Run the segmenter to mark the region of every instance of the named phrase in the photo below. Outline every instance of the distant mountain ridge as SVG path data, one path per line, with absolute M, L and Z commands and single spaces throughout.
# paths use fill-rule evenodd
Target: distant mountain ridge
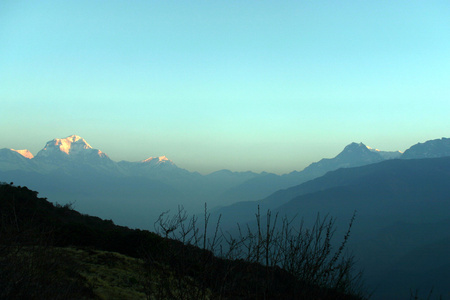
M 211 208 L 224 206 L 243 201 L 253 201 L 265 198 L 277 191 L 291 187 L 324 175 L 330 171 L 376 163 L 387 159 L 406 158 L 410 155 L 408 150 L 403 154 L 398 151 L 382 151 L 368 147 L 362 143 L 350 143 L 335 158 L 325 158 L 310 165 L 301 171 L 294 171 L 288 174 L 278 175 L 272 173 L 234 172 L 227 170 L 220 170 L 207 175 L 203 175 L 180 168 L 172 161 L 164 156 L 150 157 L 141 161 L 133 162 L 124 161 L 116 162 L 110 159 L 107 154 L 93 147 L 84 139 L 76 134 L 63 138 L 58 138 L 50 141 L 34 156 L 27 150 L 0 149 L 0 180 L 13 181 L 17 184 L 26 185 L 59 202 L 76 201 L 81 208 L 92 209 L 92 203 L 114 202 L 117 207 L 122 199 L 127 198 L 135 206 L 128 209 L 142 212 L 154 205 L 152 218 L 162 211 L 167 210 L 166 203 L 173 211 L 179 203 L 192 211 L 201 210 L 205 202 Z M 441 150 L 448 142 L 448 138 L 424 143 L 427 147 L 412 147 L 415 157 L 428 157 L 432 155 L 442 155 L 448 152 Z M 87 212 L 106 217 L 107 210 L 100 213 L 96 210 Z M 134 193 L 126 192 L 130 184 L 133 185 Z M 434 149 L 440 150 L 434 154 Z M 73 187 L 70 191 L 67 186 Z
M 387 286 L 379 298 L 405 290 L 418 288 L 429 289 L 431 283 L 441 290 L 448 291 L 445 285 L 450 279 L 448 274 L 450 243 L 450 235 L 448 231 L 450 204 L 448 196 L 450 192 L 450 139 L 444 138 L 426 141 L 412 146 L 403 153 L 396 151 L 382 151 L 368 147 L 362 143 L 350 143 L 335 158 L 326 158 L 311 164 L 303 170 L 281 175 L 266 173 L 219 171 L 204 175 L 179 168 L 165 156 L 154 157 L 138 162 L 114 162 L 106 154 L 92 147 L 81 137 L 73 135 L 65 139 L 53 139 L 34 158 L 27 150 L 0 149 L 0 180 L 30 187 L 58 202 L 75 202 L 76 208 L 83 212 L 114 220 L 118 224 L 141 228 L 150 229 L 159 215 L 170 209 L 176 212 L 179 205 L 185 206 L 186 210 L 196 212 L 207 202 L 210 207 L 221 206 L 212 211 L 211 220 L 222 214 L 221 224 L 226 231 L 228 226 L 253 220 L 259 203 L 262 212 L 269 208 L 276 214 L 292 216 L 298 214 L 305 217 L 306 222 L 315 217 L 318 212 L 336 217 L 339 228 L 345 227 L 353 211 L 357 211 L 352 243 L 367 269 L 371 280 Z M 396 271 L 407 281 L 399 283 Z M 403 293 L 394 299 L 406 298 Z M 412 265 L 416 273 L 409 272 Z
M 158 157 L 150 157 L 139 162 L 126 162 L 124 161 L 117 163 L 111 160 L 107 154 L 98 149 L 93 148 L 86 140 L 76 135 L 72 135 L 65 138 L 56 138 L 46 143 L 43 149 L 38 152 L 36 156 L 33 156 L 30 151 L 26 150 L 2 149 L 2 154 L 0 154 L 0 161 L 5 162 L 9 160 L 14 156 L 7 154 L 8 150 L 16 152 L 29 160 L 16 165 L 18 170 L 31 171 L 42 173 L 46 173 L 60 169 L 66 169 L 70 174 L 70 167 L 76 167 L 73 165 L 86 165 L 103 173 L 126 176 L 138 166 L 148 168 L 157 166 L 162 169 L 164 166 L 176 168 L 175 164 L 164 156 Z M 11 165 L 9 169 L 13 169 Z M 16 158 L 15 161 L 20 161 Z
M 386 152 L 375 150 L 362 144 L 352 143 L 345 147 L 343 151 L 334 158 L 330 159 L 324 159 L 312 164 L 300 172 L 294 171 L 288 174 L 278 175 L 272 173 L 234 172 L 227 170 L 220 170 L 207 175 L 201 175 L 196 172 L 190 172 L 177 166 L 165 156 L 151 157 L 141 161 L 135 162 L 122 161 L 114 162 L 102 151 L 94 148 L 84 139 L 77 135 L 72 135 L 65 138 L 57 138 L 47 142 L 45 146 L 34 158 L 28 150 L 14 150 L 18 154 L 25 154 L 29 159 L 12 159 L 0 154 L 0 170 L 16 170 L 49 174 L 54 173 L 80 176 L 86 172 L 95 173 L 101 176 L 128 177 L 143 177 L 170 185 L 187 197 L 194 197 L 196 193 L 199 201 L 212 202 L 212 206 L 219 205 L 227 205 L 234 202 L 261 199 L 280 189 L 289 187 L 323 175 L 329 171 L 344 167 L 358 166 L 378 162 L 384 160 Z M 398 156 L 401 152 L 390 152 L 393 158 L 393 153 Z M 9 152 L 6 148 L 2 152 Z M 38 186 L 34 188 L 42 190 Z
M 412 146 L 403 153 L 400 151 L 383 151 L 369 147 L 361 143 L 350 143 L 335 158 L 324 158 L 317 162 L 313 162 L 302 171 L 294 171 L 288 174 L 280 175 L 285 178 L 291 177 L 315 177 L 320 176 L 329 171 L 341 168 L 352 167 L 374 163 L 388 159 L 397 159 L 426 158 L 450 156 L 450 138 L 442 138 L 419 143 Z M 98 149 L 94 149 L 86 140 L 77 135 L 72 135 L 65 138 L 56 138 L 46 143 L 45 147 L 34 156 L 28 149 L 19 150 L 3 148 L 0 157 L 0 161 L 9 161 L 13 163 L 20 160 L 12 154 L 6 154 L 9 150 L 17 153 L 31 161 L 55 164 L 60 164 L 70 161 L 74 161 L 78 163 L 95 164 L 102 160 L 107 161 L 113 161 L 105 153 Z M 135 162 L 122 161 L 115 163 L 127 169 L 131 166 L 162 167 L 170 167 L 174 169 L 178 168 L 173 162 L 163 155 L 158 157 L 150 157 L 141 161 Z M 257 173 L 249 172 L 232 172 L 227 170 L 215 171 L 209 175 L 213 177 L 218 173 L 225 171 L 235 175 L 244 173 L 253 175 Z M 272 173 L 263 172 L 262 175 L 272 175 Z M 18 169 L 23 168 L 23 164 L 17 168 Z M 301 176 L 297 173 L 303 173 Z
M 403 153 L 399 151 L 381 151 L 367 146 L 362 143 L 352 143 L 346 146 L 343 151 L 333 158 L 325 158 L 317 162 L 312 163 L 302 171 L 299 172 L 295 171 L 291 173 L 279 176 L 273 174 L 269 176 L 256 178 L 248 181 L 233 189 L 235 196 L 241 195 L 241 201 L 237 201 L 233 204 L 218 209 L 215 213 L 226 215 L 232 211 L 239 211 L 238 215 L 243 219 L 251 217 L 254 213 L 254 208 L 256 204 L 260 204 L 262 209 L 274 209 L 287 202 L 295 196 L 305 193 L 315 192 L 326 187 L 339 186 L 343 184 L 343 180 L 347 177 L 333 177 L 334 181 L 326 181 L 328 177 L 329 172 L 334 172 L 340 169 L 345 169 L 365 166 L 378 163 L 392 159 L 400 159 L 405 160 L 414 158 L 416 159 L 437 158 L 450 156 L 450 139 L 446 138 L 442 138 L 419 143 L 412 146 Z M 273 191 L 272 193 L 267 193 L 269 186 Z M 267 188 L 265 197 L 261 191 Z M 357 177 L 361 175 L 357 173 L 352 173 Z M 324 185 L 325 180 L 328 185 Z
M 367 146 L 362 143 L 355 143 L 353 142 L 345 147 L 335 158 L 325 158 L 311 164 L 301 171 L 294 171 L 288 174 L 281 175 L 269 174 L 251 179 L 238 186 L 231 189 L 222 195 L 224 200 L 235 199 L 238 201 L 252 201 L 261 199 L 278 190 L 287 188 L 313 179 L 324 175 L 328 172 L 341 168 L 345 168 L 361 166 L 379 162 L 388 159 L 400 158 L 402 154 L 400 151 L 381 151 Z
M 357 143 L 353 142 L 345 147 L 336 157 L 329 159 L 325 158 L 320 160 L 319 162 L 313 163 L 307 167 L 302 171 L 310 174 L 314 176 L 320 176 L 331 170 L 335 170 L 339 168 L 344 168 L 360 166 L 378 162 L 388 159 L 398 158 L 402 155 L 400 151 L 394 151 L 390 152 L 377 150 L 367 146 L 362 143 Z
M 401 157 L 403 159 L 433 158 L 450 156 L 450 138 L 442 138 L 440 139 L 430 140 L 423 143 L 419 143 L 414 145 L 405 151 Z
M 309 181 L 277 192 L 262 200 L 238 202 L 214 211 L 211 216 L 212 221 L 220 218 L 223 229 L 236 235 L 236 223 L 240 224 L 243 229 L 247 223 L 252 229 L 255 225 L 255 212 L 261 211 L 261 221 L 266 219 L 265 213 L 270 209 L 272 216 L 287 217 L 290 221 L 296 216 L 295 222 L 304 221 L 305 226 L 311 226 L 318 213 L 322 217 L 328 215 L 335 217 L 339 236 L 343 235 L 352 214 L 356 211 L 356 220 L 349 238 L 353 253 L 359 262 L 358 268 L 363 268 L 370 284 L 373 289 L 377 288 L 373 299 L 407 299 L 409 289 L 432 290 L 447 296 L 450 291 L 448 284 L 450 277 L 449 269 L 450 263 L 450 233 L 449 229 L 450 219 L 450 156 L 435 158 L 405 159 L 394 159 L 357 167 L 341 168 Z
M 338 228 L 345 228 L 345 222 L 350 219 L 352 213 L 356 210 L 356 221 L 350 240 L 355 250 L 355 254 L 360 260 L 361 266 L 374 286 L 380 284 L 378 299 L 402 299 L 407 296 L 407 290 L 413 287 L 422 290 L 434 289 L 438 294 L 450 292 L 448 285 L 449 274 L 441 271 L 450 265 L 450 242 L 450 230 L 442 224 L 450 224 L 450 184 L 450 156 L 435 158 L 391 160 L 369 165 L 332 171 L 321 177 L 284 191 L 280 191 L 261 202 L 267 205 L 277 206 L 272 212 L 291 217 L 296 213 L 305 218 L 305 223 L 310 223 L 312 218 L 318 213 L 322 215 L 330 214 L 338 219 Z M 395 273 L 402 274 L 402 283 Z M 407 259 L 409 264 L 399 264 Z
M 191 212 L 201 211 L 206 201 L 210 206 L 218 205 L 218 195 L 228 189 L 249 179 L 260 175 L 253 172 L 242 172 L 220 171 L 207 175 L 203 175 L 180 168 L 165 156 L 150 157 L 141 161 L 133 162 L 124 161 L 116 162 L 110 159 L 107 154 L 93 147 L 84 139 L 77 135 L 72 135 L 65 138 L 57 138 L 47 142 L 42 150 L 34 156 L 27 150 L 0 149 L 0 180 L 28 186 L 35 189 L 39 189 L 43 195 L 61 203 L 76 202 L 79 209 L 84 212 L 102 216 L 106 218 L 115 218 L 120 223 L 125 225 L 149 228 L 152 223 L 146 220 L 154 220 L 163 212 L 169 210 L 176 210 L 178 205 L 182 205 Z M 128 203 L 126 208 L 116 209 L 122 206 L 125 198 Z

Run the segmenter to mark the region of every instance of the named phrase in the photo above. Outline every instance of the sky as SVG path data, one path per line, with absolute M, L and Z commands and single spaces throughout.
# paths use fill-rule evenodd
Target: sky
M 165 155 L 181 168 L 204 173 L 220 170 L 285 173 L 302 169 L 314 161 L 335 156 L 350 142 L 359 142 L 383 150 L 404 150 L 419 142 L 450 136 L 450 1 L 177 1 L 79 1 L 36 1 L 2 0 L 0 7 L 0 148 L 29 149 L 34 155 L 50 140 L 76 134 L 85 138 L 90 145 L 105 152 L 113 160 L 139 161 L 151 156 Z

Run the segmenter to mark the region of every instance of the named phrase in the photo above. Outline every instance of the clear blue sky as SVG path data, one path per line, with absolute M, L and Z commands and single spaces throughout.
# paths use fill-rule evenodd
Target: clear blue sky
M 333 157 L 352 141 L 384 150 L 404 150 L 415 143 L 450 135 L 450 1 L 122 1 L 41 1 L 2 0 L 0 6 L 0 148 L 27 148 L 35 154 L 48 140 L 78 134 L 116 160 L 138 161 L 151 156 L 165 155 L 181 167 L 205 173 L 224 168 L 239 171 L 249 170 L 282 173 L 298 170 L 324 157 Z

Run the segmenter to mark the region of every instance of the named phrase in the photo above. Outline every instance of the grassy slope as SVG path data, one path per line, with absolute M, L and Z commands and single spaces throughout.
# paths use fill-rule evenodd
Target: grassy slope
M 210 253 L 194 247 L 187 247 L 176 241 L 168 240 L 148 231 L 136 230 L 114 225 L 111 221 L 80 214 L 69 207 L 55 206 L 44 199 L 36 197 L 38 193 L 27 188 L 3 184 L 0 188 L 0 267 L 0 288 L 3 292 L 0 297 L 16 297 L 34 299 L 46 298 L 59 299 L 139 299 L 150 295 L 154 299 L 209 299 L 221 297 L 225 299 L 278 299 L 282 298 L 299 299 L 357 299 L 352 297 L 301 282 L 280 268 L 269 268 L 243 261 L 233 261 L 216 258 Z M 23 286 L 24 281 L 31 283 Z M 28 274 L 36 274 L 32 278 Z
M 97 250 L 80 249 L 69 247 L 58 248 L 59 252 L 70 257 L 79 264 L 79 273 L 84 279 L 87 286 L 91 288 L 95 296 L 101 299 L 146 299 L 144 283 L 144 264 L 143 260 L 137 259 L 114 252 L 110 252 Z

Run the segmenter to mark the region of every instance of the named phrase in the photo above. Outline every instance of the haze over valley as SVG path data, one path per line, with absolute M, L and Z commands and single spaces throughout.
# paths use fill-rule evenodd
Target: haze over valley
M 64 205 L 71 202 L 75 208 L 81 212 L 112 220 L 118 224 L 135 228 L 154 230 L 154 224 L 161 213 L 169 211 L 175 214 L 181 206 L 192 214 L 201 213 L 206 202 L 212 220 L 218 220 L 221 215 L 220 227 L 225 231 L 237 234 L 236 223 L 254 225 L 254 215 L 259 209 L 264 213 L 269 210 L 276 214 L 290 218 L 296 217 L 311 225 L 318 213 L 335 217 L 339 235 L 343 235 L 343 230 L 356 211 L 356 220 L 352 230 L 351 246 L 372 288 L 383 286 L 375 295 L 382 297 L 401 296 L 411 286 L 427 288 L 433 287 L 445 295 L 450 263 L 447 255 L 441 256 L 448 249 L 450 213 L 449 191 L 450 171 L 450 139 L 445 138 L 427 141 L 413 145 L 404 152 L 396 151 L 387 152 L 373 149 L 361 143 L 351 143 L 333 158 L 325 158 L 301 170 L 281 175 L 271 173 L 237 172 L 221 170 L 206 175 L 181 169 L 165 156 L 148 158 L 139 162 L 113 161 L 102 151 L 94 148 L 80 136 L 72 135 L 65 138 L 56 138 L 46 143 L 43 149 L 34 156 L 27 150 L 0 149 L 0 177 L 2 181 L 30 187 L 53 202 Z M 385 274 L 396 274 L 395 280 Z
M 234 172 L 223 169 L 205 175 L 180 168 L 165 156 L 151 157 L 138 162 L 112 161 L 106 153 L 92 147 L 81 136 L 73 135 L 65 138 L 57 138 L 50 141 L 34 156 L 27 150 L 1 149 L 0 164 L 2 172 L 7 172 L 9 178 L 18 184 L 29 186 L 57 202 L 75 201 L 78 209 L 108 218 L 107 209 L 112 211 L 109 217 L 128 226 L 135 226 L 148 229 L 152 221 L 163 211 L 182 205 L 191 212 L 198 212 L 202 210 L 205 202 L 212 209 L 218 206 L 225 206 L 235 202 L 263 199 L 278 190 L 296 185 L 323 175 L 329 171 L 344 167 L 354 167 L 400 157 L 404 154 L 399 151 L 388 152 L 373 149 L 362 144 L 352 143 L 345 147 L 342 152 L 332 159 L 323 159 L 310 165 L 305 169 L 281 175 L 264 172 Z M 125 197 L 132 205 L 128 209 L 134 209 L 135 213 L 144 213 L 140 218 L 127 218 L 123 212 L 115 213 L 113 208 L 116 202 L 121 202 Z M 110 204 L 100 210 L 93 209 L 94 202 L 106 202 Z M 102 199 L 93 202 L 86 199 Z M 134 194 L 129 194 L 130 188 Z

